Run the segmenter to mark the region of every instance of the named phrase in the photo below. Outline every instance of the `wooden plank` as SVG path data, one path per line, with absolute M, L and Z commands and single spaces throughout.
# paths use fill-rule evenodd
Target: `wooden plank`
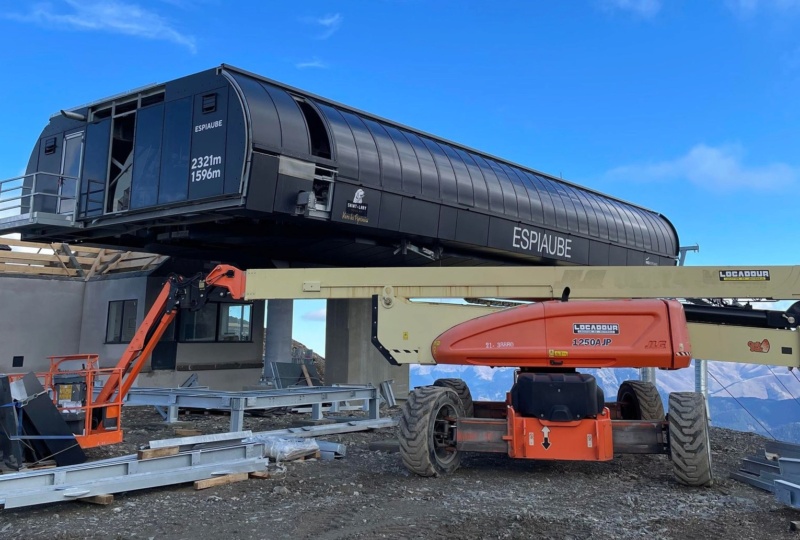
M 175 455 L 179 453 L 179 447 L 177 446 L 163 448 L 139 450 L 137 453 L 137 460 L 144 460 Z
M 301 364 L 301 370 L 304 376 L 308 386 L 310 387 L 314 386 L 307 368 L 305 364 Z
M 117 267 L 121 262 L 129 256 L 132 252 L 128 251 L 118 256 L 113 260 L 109 263 L 103 265 L 99 271 L 100 274 L 105 274 Z
M 0 272 L 7 273 L 14 273 L 32 275 L 43 275 L 76 276 L 78 272 L 72 270 L 66 275 L 63 268 L 48 266 L 33 266 L 21 264 L 8 264 L 0 262 Z
M 53 264 L 65 264 L 70 262 L 69 257 L 65 255 L 41 253 L 31 253 L 15 251 L 2 251 L 0 254 L 0 260 L 6 260 L 16 262 L 21 262 L 23 261 L 35 264 L 42 264 L 46 263 Z M 80 257 L 78 262 L 85 264 L 92 264 L 93 258 Z
M 127 259 L 114 266 L 114 270 L 141 269 L 151 265 L 149 263 L 151 259 L 141 259 Z
M 182 428 L 175 428 L 175 434 L 179 437 L 190 437 L 202 435 L 202 431 L 194 429 Z
M 249 473 L 235 473 L 197 481 L 194 482 L 194 490 L 200 490 L 220 486 L 247 480 L 249 477 Z
M 253 472 L 249 473 L 249 478 L 256 479 L 268 479 L 272 477 L 268 471 L 255 471 L 257 472 Z
M 114 500 L 114 494 L 103 494 L 89 497 L 79 498 L 78 501 L 86 503 L 105 506 L 111 504 Z
M 100 250 L 100 251 L 91 266 L 84 279 L 87 282 L 94 274 L 100 263 L 101 258 L 104 254 L 105 250 Z

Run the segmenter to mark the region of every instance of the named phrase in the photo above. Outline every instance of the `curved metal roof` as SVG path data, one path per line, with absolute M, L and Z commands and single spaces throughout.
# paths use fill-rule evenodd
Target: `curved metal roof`
M 386 191 L 438 202 L 557 231 L 668 257 L 676 257 L 679 250 L 677 232 L 663 215 L 469 148 L 248 73 L 224 66 L 243 93 L 251 121 L 251 139 L 254 146 L 333 165 L 341 178 Z M 323 120 L 330 144 L 330 161 L 312 148 L 314 135 L 297 99 L 312 106 Z

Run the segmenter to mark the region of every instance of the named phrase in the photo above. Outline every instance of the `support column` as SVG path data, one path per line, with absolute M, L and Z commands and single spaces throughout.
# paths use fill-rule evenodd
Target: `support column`
M 264 366 L 262 376 L 262 381 L 272 374 L 269 369 L 269 362 L 291 362 L 292 338 L 293 310 L 293 300 L 267 300 L 267 329 L 264 358 Z
M 695 392 L 703 394 L 709 419 L 709 422 L 711 419 L 711 414 L 708 393 L 708 368 L 706 360 L 695 359 Z
M 639 368 L 639 372 L 640 380 L 644 382 L 649 382 L 655 385 L 656 383 L 656 369 L 651 367 L 647 368 Z
M 344 383 L 355 384 L 371 384 L 377 388 L 383 380 L 394 379 L 393 390 L 398 399 L 405 399 L 409 391 L 409 366 L 393 366 L 382 356 L 372 343 L 372 301 L 368 299 L 336 300 L 327 300 L 326 335 L 326 365 L 325 374 L 326 384 Z

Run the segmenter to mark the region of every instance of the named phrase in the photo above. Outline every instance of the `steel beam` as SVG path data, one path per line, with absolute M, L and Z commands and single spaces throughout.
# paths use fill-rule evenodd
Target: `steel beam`
M 135 455 L 74 466 L 19 473 L 0 476 L 0 508 L 14 508 L 62 501 L 184 483 L 219 475 L 240 472 L 252 472 L 265 468 L 268 461 L 264 456 L 264 446 L 258 442 L 211 449 L 195 450 L 164 457 L 140 460 Z

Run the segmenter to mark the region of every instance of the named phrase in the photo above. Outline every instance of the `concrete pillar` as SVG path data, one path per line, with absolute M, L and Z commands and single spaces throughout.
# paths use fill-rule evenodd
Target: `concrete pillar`
M 359 384 L 371 384 L 377 388 L 382 381 L 394 378 L 393 389 L 396 399 L 405 399 L 409 391 L 409 366 L 393 366 L 382 356 L 372 343 L 372 301 L 368 299 L 338 300 L 327 300 L 326 335 L 326 358 L 325 379 L 326 384 L 342 383 Z
M 269 366 L 270 361 L 291 362 L 292 338 L 293 310 L 293 300 L 268 300 L 267 305 L 267 332 L 265 346 L 263 379 L 270 375 Z

